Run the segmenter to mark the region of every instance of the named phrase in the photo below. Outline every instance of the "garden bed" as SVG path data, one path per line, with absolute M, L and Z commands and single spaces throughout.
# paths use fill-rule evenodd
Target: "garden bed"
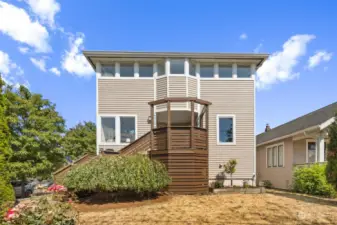
M 251 187 L 247 188 L 239 187 L 225 187 L 223 188 L 217 188 L 213 189 L 213 193 L 217 194 L 228 193 L 233 193 L 250 194 L 259 194 L 264 193 L 266 192 L 265 187 Z

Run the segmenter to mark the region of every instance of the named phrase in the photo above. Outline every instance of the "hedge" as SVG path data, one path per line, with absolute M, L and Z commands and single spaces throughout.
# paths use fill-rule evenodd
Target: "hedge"
M 68 189 L 77 192 L 85 191 L 90 192 L 109 192 L 130 191 L 138 193 L 152 192 L 156 192 L 167 186 L 170 182 L 170 178 L 164 165 L 157 161 L 150 160 L 147 156 L 137 155 L 133 156 L 122 156 L 100 157 L 86 164 L 80 165 L 68 172 L 64 180 L 64 184 Z
M 4 160 L 3 159 L 0 154 L 0 223 L 2 218 L 2 217 L 7 210 L 14 204 L 15 200 L 15 196 L 13 187 L 10 182 L 5 166 Z
M 309 167 L 297 168 L 294 173 L 293 180 L 293 190 L 296 192 L 327 197 L 331 197 L 331 198 L 336 196 L 336 192 L 334 188 L 331 184 L 329 184 L 326 178 L 325 172 L 326 168 L 326 164 L 316 164 Z

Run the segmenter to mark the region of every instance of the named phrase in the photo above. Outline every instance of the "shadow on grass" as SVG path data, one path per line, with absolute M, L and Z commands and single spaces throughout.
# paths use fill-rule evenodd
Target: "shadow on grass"
M 305 194 L 296 193 L 288 191 L 279 190 L 273 189 L 269 189 L 268 188 L 267 193 L 283 197 L 285 197 L 301 201 L 309 203 L 332 206 L 337 207 L 337 199 L 322 198 L 322 197 L 313 196 Z

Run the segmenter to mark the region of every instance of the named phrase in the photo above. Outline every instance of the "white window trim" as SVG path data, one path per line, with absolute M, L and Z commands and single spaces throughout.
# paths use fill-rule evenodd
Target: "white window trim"
M 306 148 L 305 146 L 306 150 L 306 163 L 310 163 L 308 161 L 308 149 L 309 151 L 308 147 L 308 143 L 310 142 L 314 142 L 315 144 L 316 152 L 315 161 L 317 161 L 313 163 L 317 163 L 318 161 L 318 155 L 316 154 L 319 154 L 317 147 L 317 144 L 315 139 L 306 139 Z M 324 140 L 325 145 L 326 144 L 326 140 Z M 324 162 L 326 162 L 325 160 Z
M 216 119 L 217 135 L 217 145 L 236 145 L 236 115 L 232 114 L 217 114 Z M 232 118 L 233 120 L 233 142 L 220 142 L 219 129 L 219 119 L 222 118 Z
M 271 145 L 265 147 L 266 153 L 266 168 L 283 168 L 285 167 L 285 146 L 284 142 L 281 142 Z M 275 167 L 274 166 L 268 167 L 268 148 L 272 148 L 271 149 L 274 147 L 277 147 L 277 166 Z M 283 146 L 283 166 L 278 166 L 278 146 L 282 146 L 281 145 Z
M 120 118 L 123 117 L 134 117 L 135 119 L 135 140 L 138 139 L 138 116 L 135 114 L 100 114 L 99 117 L 99 137 L 99 141 L 98 141 L 100 145 L 122 145 L 120 146 L 131 144 L 129 143 L 121 143 L 120 124 Z M 114 117 L 115 119 L 115 142 L 102 142 L 101 137 L 102 122 L 102 118 L 108 118 L 110 117 Z

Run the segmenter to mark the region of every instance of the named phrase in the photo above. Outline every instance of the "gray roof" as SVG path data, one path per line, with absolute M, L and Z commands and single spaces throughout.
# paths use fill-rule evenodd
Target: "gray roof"
M 286 123 L 272 129 L 267 132 L 262 133 L 256 136 L 256 144 L 258 145 L 268 141 L 294 133 L 311 127 L 319 125 L 326 121 L 335 116 L 335 114 L 337 111 L 337 102 L 336 102 L 324 107 L 305 115 Z

